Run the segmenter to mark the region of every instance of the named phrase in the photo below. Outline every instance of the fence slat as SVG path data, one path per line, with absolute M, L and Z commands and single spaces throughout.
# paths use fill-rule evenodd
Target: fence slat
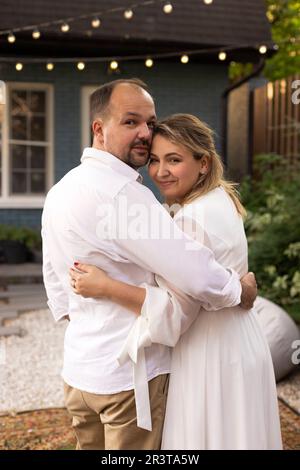
M 293 80 L 300 80 L 300 74 L 265 85 L 254 91 L 253 136 L 253 151 L 254 155 L 258 153 L 268 153 L 273 152 L 283 155 L 291 166 L 300 168 L 300 104 L 296 104 L 292 103 L 292 95 L 295 90 L 292 87 Z

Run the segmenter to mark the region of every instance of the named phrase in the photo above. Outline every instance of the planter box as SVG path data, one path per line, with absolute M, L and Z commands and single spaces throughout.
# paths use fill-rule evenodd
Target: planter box
M 11 240 L 0 240 L 0 263 L 15 264 L 25 263 L 28 259 L 28 251 L 26 246 L 22 243 L 17 241 Z

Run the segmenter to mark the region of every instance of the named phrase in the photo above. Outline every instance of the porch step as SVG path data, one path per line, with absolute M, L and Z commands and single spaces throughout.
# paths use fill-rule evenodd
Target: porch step
M 15 327 L 11 326 L 7 327 L 0 326 L 0 337 L 6 337 L 14 335 L 22 337 L 26 335 L 26 331 L 23 329 L 19 327 Z
M 5 290 L 0 291 L 2 293 L 9 292 L 13 293 L 22 292 L 28 292 L 45 291 L 45 289 L 44 284 L 8 284 L 5 288 Z
M 40 283 L 36 284 L 23 284 L 11 285 L 5 285 L 0 292 L 0 337 L 14 335 L 23 336 L 27 333 L 18 327 L 12 326 L 5 326 L 5 321 L 16 319 L 22 313 L 34 310 L 43 310 L 48 308 L 46 292 L 43 284 Z
M 13 265 L 5 264 L 0 264 L 0 287 L 4 288 L 9 284 L 42 284 L 43 280 L 42 271 L 42 265 L 38 263 L 25 263 L 23 264 L 17 264 Z

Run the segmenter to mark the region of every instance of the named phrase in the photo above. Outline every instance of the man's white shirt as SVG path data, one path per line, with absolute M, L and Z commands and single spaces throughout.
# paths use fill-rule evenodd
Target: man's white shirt
M 84 298 L 72 292 L 68 271 L 75 261 L 95 265 L 106 271 L 113 278 L 135 285 L 147 284 L 155 286 L 154 274 L 159 275 L 177 288 L 196 299 L 207 309 L 215 310 L 240 304 L 241 286 L 236 272 L 226 270 L 216 262 L 211 251 L 204 247 L 191 250 L 192 239 L 184 235 L 165 209 L 156 199 L 151 191 L 140 183 L 139 173 L 111 154 L 92 148 L 85 148 L 80 164 L 63 177 L 48 193 L 45 204 L 42 219 L 43 253 L 43 272 L 49 307 L 56 321 L 69 314 L 70 320 L 65 335 L 63 377 L 68 384 L 80 390 L 98 394 L 111 394 L 134 388 L 133 366 L 129 358 L 120 365 L 118 359 L 137 317 L 134 313 L 106 299 Z M 170 348 L 159 344 L 151 344 L 145 351 L 146 372 L 148 380 L 170 371 Z M 165 234 L 170 229 L 171 237 L 156 237 L 153 230 L 158 220 Z

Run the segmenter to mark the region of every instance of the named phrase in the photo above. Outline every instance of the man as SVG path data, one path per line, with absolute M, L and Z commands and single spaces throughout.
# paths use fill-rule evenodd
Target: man
M 167 375 L 170 370 L 170 351 L 162 345 L 154 344 L 146 348 L 145 359 L 152 418 L 152 431 L 137 422 L 135 403 L 133 369 L 130 361 L 125 359 L 120 366 L 117 359 L 135 320 L 135 314 L 104 299 L 86 299 L 73 293 L 69 284 L 68 269 L 75 261 L 97 265 L 115 278 L 137 285 L 145 282 L 154 285 L 154 273 L 166 279 L 179 289 L 216 309 L 240 304 L 249 307 L 255 299 L 255 283 L 248 285 L 249 279 L 241 286 L 236 273 L 227 271 L 215 262 L 212 252 L 204 247 L 194 252 L 185 248 L 192 241 L 180 231 L 167 212 L 157 201 L 150 190 L 140 183 L 140 174 L 135 170 L 147 163 L 156 116 L 154 102 L 144 83 L 134 79 L 115 81 L 102 86 L 91 96 L 93 147 L 84 150 L 80 165 L 71 171 L 51 189 L 46 199 L 42 220 L 44 262 L 43 271 L 50 308 L 56 320 L 69 316 L 70 322 L 66 331 L 63 376 L 65 383 L 66 404 L 72 416 L 79 449 L 159 449 L 160 445 L 167 391 Z M 147 236 L 137 237 L 129 233 L 129 225 L 137 203 L 174 235 L 168 239 Z M 105 228 L 104 220 L 109 223 L 109 231 Z

